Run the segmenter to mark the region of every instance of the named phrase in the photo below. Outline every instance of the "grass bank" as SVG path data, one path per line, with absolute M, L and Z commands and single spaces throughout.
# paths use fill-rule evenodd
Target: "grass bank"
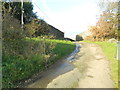
M 32 38 L 33 39 L 28 38 L 27 39 L 15 41 L 3 42 L 4 46 L 3 48 L 4 50 L 2 60 L 3 79 L 3 88 L 15 88 L 18 83 L 25 80 L 25 79 L 29 78 L 34 74 L 38 72 L 40 72 L 46 69 L 55 62 L 61 58 L 71 53 L 75 48 L 75 44 L 69 41 L 59 40 L 52 40 L 48 39 Z M 7 43 L 9 43 L 9 47 L 8 45 Z
M 85 42 L 94 43 L 100 45 L 103 50 L 104 53 L 110 62 L 110 68 L 112 73 L 111 74 L 113 82 L 114 80 L 115 86 L 117 89 L 118 87 L 118 66 L 117 53 L 117 44 L 115 43 L 105 42 L 107 41 L 100 42 L 94 41 L 96 42 L 87 41 L 83 41 Z

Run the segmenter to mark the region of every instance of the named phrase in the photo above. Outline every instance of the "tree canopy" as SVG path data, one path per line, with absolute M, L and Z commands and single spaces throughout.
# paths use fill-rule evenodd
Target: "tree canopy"
M 26 31 L 27 34 L 25 34 L 29 37 L 30 36 L 35 36 L 35 37 L 43 35 L 48 35 L 49 31 L 48 24 L 43 20 L 41 20 L 36 18 L 32 20 L 31 23 L 25 25 Z
M 119 36 L 120 32 L 120 29 L 117 27 L 119 27 L 118 23 L 119 25 L 118 20 L 119 16 L 118 3 L 120 2 L 115 2 L 108 0 L 107 1 L 103 0 L 104 1 L 106 2 L 102 2 L 98 5 L 100 5 L 101 11 L 103 13 L 101 13 L 97 23 L 96 22 L 96 26 L 91 26 L 89 29 L 90 33 L 91 31 L 92 33 L 91 39 L 92 38 L 95 40 L 104 40 L 112 38 L 120 39 L 120 34 Z
M 21 2 L 2 2 L 2 9 L 3 15 L 6 11 L 10 13 L 21 22 L 21 15 L 22 13 Z M 36 14 L 33 12 L 33 7 L 32 2 L 24 2 L 23 4 L 23 8 L 24 12 L 23 17 L 24 23 L 29 23 L 31 20 L 32 22 L 32 19 L 37 18 Z

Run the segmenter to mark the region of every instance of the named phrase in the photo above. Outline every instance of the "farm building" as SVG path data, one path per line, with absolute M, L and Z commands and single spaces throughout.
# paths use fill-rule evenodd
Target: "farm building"
M 56 39 L 64 39 L 64 32 L 61 31 L 51 25 L 49 25 L 49 33 L 55 36 Z

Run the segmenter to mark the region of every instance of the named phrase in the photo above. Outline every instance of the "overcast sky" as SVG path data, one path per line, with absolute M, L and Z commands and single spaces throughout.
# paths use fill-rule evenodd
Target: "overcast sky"
M 98 0 L 33 0 L 34 10 L 34 12 L 37 12 L 38 17 L 44 19 L 46 22 L 57 28 L 65 33 L 65 37 L 74 38 L 75 38 L 76 34 L 78 34 L 85 31 L 86 29 L 87 31 L 88 26 L 92 25 L 96 25 L 95 24 L 97 20 L 96 17 L 97 19 L 96 15 L 98 15 L 98 8 L 97 3 L 96 1 Z

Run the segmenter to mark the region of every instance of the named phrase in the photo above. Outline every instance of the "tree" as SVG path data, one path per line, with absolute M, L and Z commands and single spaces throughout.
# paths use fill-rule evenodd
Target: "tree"
M 26 30 L 25 28 L 27 34 L 25 34 L 29 36 L 27 37 L 31 36 L 35 36 L 35 37 L 43 35 L 48 35 L 49 33 L 49 28 L 47 27 L 49 27 L 47 23 L 43 20 L 37 19 L 33 19 L 31 22 L 31 23 L 25 25 Z
M 120 38 L 120 36 L 117 34 L 120 33 L 120 30 L 118 28 L 118 17 L 119 19 L 118 14 L 119 14 L 118 11 L 118 2 L 112 2 L 109 0 L 105 1 L 107 2 L 101 2 L 100 7 L 102 11 L 102 15 L 101 13 L 98 21 L 96 24 L 96 26 L 92 26 L 88 29 L 92 32 L 92 37 L 90 37 L 95 39 L 93 40 L 104 40 L 112 38 Z M 106 0 L 102 0 L 104 1 Z
M 24 38 L 25 36 L 21 28 L 21 26 L 19 20 L 16 19 L 8 13 L 4 13 L 4 19 L 2 21 L 2 36 L 3 40 L 15 40 Z
M 112 32 L 110 31 L 114 32 L 114 35 L 111 35 L 113 37 L 114 36 L 114 38 L 120 38 L 119 33 L 120 33 L 119 24 L 118 26 L 119 22 L 118 24 L 119 16 L 119 8 L 120 2 L 113 0 L 115 1 L 111 0 L 102 0 L 99 4 L 99 6 L 101 10 L 103 13 L 103 15 L 99 18 L 102 19 L 100 18 L 104 19 L 104 22 L 108 22 L 110 24 L 106 24 L 109 26 L 110 30 L 108 31 Z
M 8 1 L 10 2 L 2 2 L 2 7 L 3 11 L 2 11 L 4 15 L 4 12 L 9 11 L 9 13 L 10 13 L 21 22 L 21 17 L 22 11 L 21 6 L 21 2 L 14 2 Z M 38 17 L 36 15 L 33 11 L 33 6 L 31 2 L 25 2 L 24 1 L 23 6 L 24 11 L 23 18 L 25 24 L 31 22 L 32 20 L 33 19 Z

